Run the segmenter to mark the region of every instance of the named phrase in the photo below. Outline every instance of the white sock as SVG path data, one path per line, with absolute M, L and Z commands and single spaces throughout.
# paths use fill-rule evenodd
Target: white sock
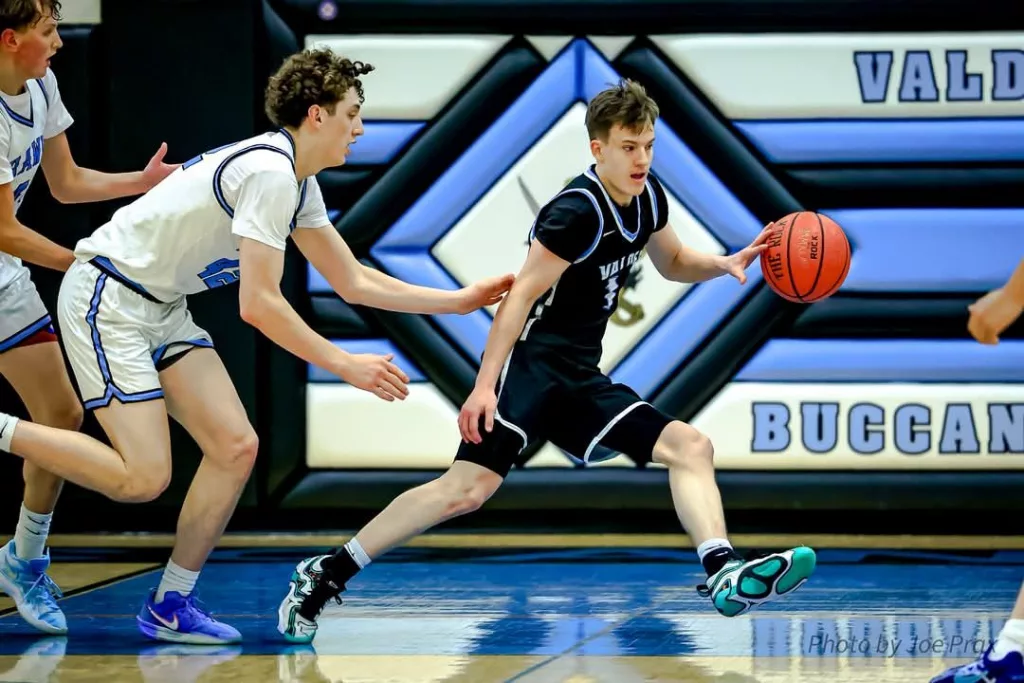
M 712 538 L 702 543 L 698 546 L 697 551 L 700 560 L 703 561 L 704 557 L 711 551 L 722 548 L 732 549 L 731 543 L 727 539 L 717 538 Z
M 16 556 L 24 561 L 43 557 L 46 542 L 53 514 L 43 514 L 32 512 L 22 504 L 14 539 Z
M 1024 653 L 1024 619 L 1014 618 L 1010 618 L 1005 624 L 993 648 L 991 658 L 995 660 L 1001 659 L 1011 652 L 1015 651 Z
M 197 582 L 200 572 L 187 570 L 176 565 L 173 561 L 169 561 L 166 567 L 156 593 L 156 603 L 162 602 L 166 592 L 177 592 L 183 597 L 189 596 L 193 591 Z
M 11 444 L 15 429 L 19 419 L 5 413 L 0 413 L 0 451 L 10 452 Z
M 353 538 L 344 546 L 346 550 L 360 569 L 364 568 L 371 563 L 371 559 L 357 540 Z

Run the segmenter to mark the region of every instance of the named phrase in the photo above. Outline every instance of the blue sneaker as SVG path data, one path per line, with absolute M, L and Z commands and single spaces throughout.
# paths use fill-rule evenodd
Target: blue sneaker
M 55 599 L 63 596 L 62 592 L 46 573 L 50 563 L 49 551 L 43 557 L 30 560 L 21 560 L 16 554 L 13 539 L 0 550 L 0 591 L 7 593 L 15 602 L 19 612 L 26 622 L 41 632 L 53 635 L 62 635 L 67 633 L 67 625 L 65 616 Z
M 715 574 L 708 578 L 708 582 L 697 587 L 698 593 L 705 597 L 710 597 L 717 611 L 727 617 L 740 615 L 763 603 L 794 591 L 805 583 L 816 567 L 816 553 L 810 548 L 802 546 L 780 552 L 760 556 L 756 555 L 748 560 L 731 560 Z
M 1019 652 L 1014 651 L 997 660 L 991 659 L 992 649 L 991 645 L 980 658 L 970 663 L 951 668 L 932 679 L 930 683 L 1019 683 L 1024 682 L 1024 656 Z
M 137 623 L 142 634 L 154 640 L 170 642 L 203 645 L 219 645 L 239 642 L 242 636 L 235 628 L 214 619 L 200 607 L 194 594 L 184 597 L 173 591 L 167 592 L 161 602 L 155 602 L 156 590 L 154 589 L 147 598 L 137 617 Z

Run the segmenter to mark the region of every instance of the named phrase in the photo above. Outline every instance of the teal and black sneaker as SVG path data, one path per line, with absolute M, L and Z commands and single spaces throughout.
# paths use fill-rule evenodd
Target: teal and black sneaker
M 704 597 L 710 597 L 717 611 L 727 617 L 740 615 L 765 602 L 793 592 L 803 584 L 814 571 L 816 564 L 816 553 L 810 548 L 801 546 L 781 552 L 755 556 L 748 559 L 731 560 L 704 584 L 697 586 L 697 592 Z

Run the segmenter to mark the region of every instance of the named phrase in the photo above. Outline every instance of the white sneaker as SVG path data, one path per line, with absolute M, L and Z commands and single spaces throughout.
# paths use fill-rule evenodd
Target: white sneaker
M 50 564 L 49 551 L 43 557 L 30 560 L 23 560 L 17 557 L 13 539 L 0 550 L 0 590 L 8 594 L 15 602 L 19 612 L 26 622 L 41 632 L 53 635 L 64 635 L 67 631 L 66 617 L 55 599 L 63 596 L 62 590 L 45 574 Z
M 297 565 L 289 584 L 289 590 L 278 609 L 278 630 L 288 642 L 304 644 L 312 642 L 318 628 L 315 618 L 311 620 L 299 615 L 299 610 L 311 599 L 315 604 L 315 611 L 318 616 L 328 601 L 334 598 L 340 605 L 341 599 L 337 596 L 343 588 L 335 585 L 325 574 L 322 562 L 331 556 L 323 555 L 304 560 Z

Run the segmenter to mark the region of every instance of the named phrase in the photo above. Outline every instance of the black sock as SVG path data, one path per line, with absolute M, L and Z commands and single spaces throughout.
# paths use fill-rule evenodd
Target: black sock
M 341 588 L 354 576 L 360 571 L 360 568 L 346 548 L 342 547 L 337 550 L 328 558 L 323 561 L 322 565 L 329 574 L 331 579 Z
M 717 548 L 708 552 L 702 559 L 702 564 L 706 572 L 709 577 L 721 570 L 727 562 L 736 559 L 743 559 L 733 548 Z

